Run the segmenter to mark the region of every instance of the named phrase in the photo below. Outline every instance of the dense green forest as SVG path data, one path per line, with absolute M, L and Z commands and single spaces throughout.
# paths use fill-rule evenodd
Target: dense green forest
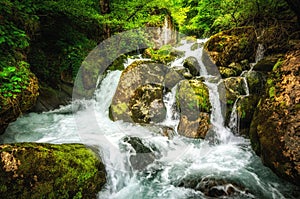
M 49 1 L 33 0 L 22 1 L 0 0 L 0 7 L 0 75 L 1 81 L 0 88 L 1 98 L 9 98 L 14 97 L 29 83 L 28 78 L 29 68 L 38 77 L 39 81 L 44 82 L 54 87 L 62 76 L 67 76 L 71 83 L 86 54 L 100 42 L 113 34 L 138 27 L 153 26 L 161 26 L 165 15 L 170 14 L 177 30 L 185 34 L 200 37 L 207 37 L 222 30 L 245 25 L 254 25 L 258 30 L 271 25 L 280 26 L 280 20 L 292 19 L 294 13 L 290 11 L 287 2 L 283 0 L 257 0 L 253 1 L 239 0 L 155 0 L 146 1 L 140 0 L 99 0 L 53 0 Z M 297 10 L 297 1 L 287 1 Z

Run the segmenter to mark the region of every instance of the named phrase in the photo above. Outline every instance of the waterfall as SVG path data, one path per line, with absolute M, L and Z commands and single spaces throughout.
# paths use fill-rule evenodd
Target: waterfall
M 243 71 L 240 76 L 242 78 L 244 90 L 246 94 L 238 97 L 234 103 L 232 108 L 232 112 L 231 112 L 229 121 L 228 125 L 231 130 L 236 134 L 239 134 L 240 119 L 238 115 L 237 108 L 237 102 L 244 97 L 246 97 L 250 95 L 247 79 L 246 77 L 247 73 L 251 72 L 253 69 L 254 65 L 258 62 L 263 58 L 265 49 L 264 48 L 262 44 L 258 44 L 257 50 L 256 51 L 255 62 L 250 64 L 250 70 L 248 71 Z
M 113 96 L 116 90 L 122 71 L 111 71 L 104 77 L 96 91 L 94 99 L 77 101 L 70 105 L 66 106 L 54 111 L 39 114 L 35 113 L 26 114 L 10 125 L 6 132 L 0 138 L 1 143 L 24 142 L 72 143 L 79 142 L 98 147 L 100 155 L 105 165 L 107 173 L 107 183 L 97 197 L 102 199 L 171 198 L 175 199 L 188 198 L 207 198 L 205 191 L 201 191 L 201 186 L 207 188 L 213 180 L 218 180 L 213 188 L 219 190 L 227 190 L 229 185 L 233 194 L 221 198 L 293 198 L 293 186 L 280 179 L 261 163 L 260 158 L 255 155 L 251 148 L 249 140 L 234 136 L 230 130 L 224 126 L 224 119 L 220 99 L 222 87 L 220 77 L 210 75 L 201 61 L 202 48 L 191 51 L 191 45 L 184 41 L 182 46 L 177 47 L 186 51 L 184 57 L 195 56 L 200 64 L 200 73 L 209 89 L 209 95 L 212 106 L 211 120 L 212 128 L 211 133 L 215 134 L 220 142 L 212 144 L 206 140 L 189 139 L 181 136 L 175 136 L 170 139 L 145 126 L 118 121 L 114 122 L 109 119 L 108 110 Z M 136 154 L 124 140 L 125 136 L 135 136 L 140 138 L 146 146 L 153 148 L 154 161 L 141 170 L 134 170 L 129 159 Z M 174 108 L 176 87 L 163 98 L 167 109 L 167 116 L 164 124 L 177 126 L 177 118 Z M 180 67 L 184 59 L 180 58 L 173 62 L 172 67 Z M 194 189 L 185 186 L 191 185 L 195 184 Z M 127 65 L 133 62 L 128 60 Z M 224 181 L 226 184 L 217 184 Z
M 166 93 L 163 98 L 164 103 L 166 108 L 166 117 L 164 121 L 160 124 L 171 127 L 175 130 L 176 130 L 179 122 L 179 115 L 175 107 L 176 100 L 176 96 L 177 86 L 174 86 L 171 90 L 171 92 Z

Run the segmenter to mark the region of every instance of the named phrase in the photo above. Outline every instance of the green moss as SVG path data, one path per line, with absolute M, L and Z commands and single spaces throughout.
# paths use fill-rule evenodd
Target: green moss
M 112 112 L 117 114 L 120 115 L 124 113 L 125 113 L 126 110 L 128 110 L 128 107 L 126 103 L 124 102 L 125 103 L 120 103 L 116 105 L 111 105 L 111 110 Z
M 273 86 L 269 88 L 269 97 L 271 98 L 275 97 L 276 92 L 275 91 L 275 87 Z
M 275 71 L 279 68 L 280 68 L 283 62 L 283 59 L 281 58 L 279 59 L 278 60 L 274 66 L 272 70 Z
M 87 198 L 94 198 L 101 187 L 105 182 L 105 172 L 104 167 L 100 160 L 93 151 L 80 144 L 66 144 L 58 145 L 31 143 L 17 143 L 19 144 L 4 145 L 0 146 L 2 170 L 0 173 L 0 183 L 2 187 L 7 186 L 8 193 L 4 188 L 0 188 L 0 195 L 6 198 Z
M 179 89 L 178 94 L 176 94 L 177 104 L 181 107 L 181 111 L 182 110 L 186 108 L 191 111 L 196 110 L 200 110 L 204 112 L 210 112 L 211 107 L 209 99 L 209 93 L 207 88 L 205 84 L 204 84 L 200 81 L 195 80 L 191 80 L 189 81 L 181 81 Z

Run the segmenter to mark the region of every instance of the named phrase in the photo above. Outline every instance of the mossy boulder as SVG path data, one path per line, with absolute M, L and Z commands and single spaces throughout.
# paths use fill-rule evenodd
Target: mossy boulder
M 4 134 L 5 130 L 9 124 L 10 123 L 14 121 L 23 113 L 31 109 L 36 102 L 36 101 L 39 94 L 38 88 L 39 90 L 38 80 L 34 74 L 30 72 L 30 70 L 26 68 L 23 69 L 26 70 L 26 74 L 28 81 L 27 85 L 18 92 L 13 94 L 12 96 L 4 96 L 3 93 L 0 93 L 0 134 Z
M 176 97 L 176 103 L 180 112 L 180 120 L 178 128 L 178 133 L 187 137 L 196 138 L 204 138 L 210 127 L 210 118 L 209 114 L 211 111 L 211 105 L 209 99 L 209 94 L 207 86 L 200 80 L 195 79 L 193 80 L 184 80 L 179 83 L 177 92 Z
M 175 60 L 176 58 L 184 55 L 184 52 L 181 52 L 174 49 L 173 48 L 171 45 L 165 45 L 158 49 L 148 48 L 144 51 L 143 56 L 143 57 L 147 58 L 151 58 L 151 59 L 156 61 L 160 63 L 167 64 Z
M 34 199 L 45 198 L 96 198 L 97 194 L 106 181 L 106 174 L 104 166 L 99 157 L 90 149 L 81 144 L 63 144 L 59 145 L 36 143 L 19 143 L 15 144 L 6 144 L 0 145 L 0 155 L 1 159 L 0 164 L 0 195 L 4 198 L 10 199 L 17 198 L 30 198 Z
M 120 120 L 127 122 L 149 123 L 152 121 L 162 121 L 164 117 L 165 113 L 165 108 L 163 102 L 163 86 L 165 78 L 166 73 L 168 72 L 168 68 L 166 66 L 148 61 L 136 61 L 129 66 L 122 72 L 117 89 L 111 103 L 110 110 L 110 117 L 113 121 Z
M 235 28 L 225 31 L 219 33 L 213 36 L 205 43 L 203 53 L 207 56 L 203 56 L 203 62 L 206 66 L 210 67 L 211 65 L 215 65 L 218 67 L 224 67 L 232 69 L 230 72 L 223 69 L 224 73 L 227 74 L 236 76 L 240 75 L 241 71 L 241 67 L 231 67 L 232 63 L 239 64 L 245 60 L 247 60 L 250 62 L 254 62 L 257 45 L 257 40 L 255 31 L 254 27 L 238 27 L 240 28 Z M 235 72 L 231 71 L 234 70 Z
M 194 76 L 199 76 L 200 74 L 200 66 L 196 58 L 191 56 L 187 58 L 184 61 L 183 66 L 188 69 L 190 73 Z
M 300 77 L 299 73 L 300 69 L 300 50 L 292 50 L 286 55 L 284 60 L 280 66 L 277 66 L 277 69 L 272 71 L 267 81 L 266 90 L 263 97 L 259 102 L 253 117 L 249 133 L 253 149 L 261 156 L 263 163 L 272 169 L 278 175 L 300 186 L 300 137 L 299 132 L 300 110 L 299 102 L 300 98 Z

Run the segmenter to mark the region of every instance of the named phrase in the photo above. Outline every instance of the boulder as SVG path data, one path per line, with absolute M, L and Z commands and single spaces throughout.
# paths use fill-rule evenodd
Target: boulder
M 267 81 L 266 90 L 258 105 L 253 117 L 249 133 L 253 149 L 260 155 L 264 164 L 269 167 L 278 175 L 300 186 L 300 113 L 300 78 L 299 74 L 300 68 L 300 50 L 292 50 L 286 55 L 284 60 L 280 66 L 277 66 L 277 69 L 272 71 Z
M 166 66 L 159 64 L 147 61 L 136 61 L 129 66 L 122 72 L 117 89 L 111 103 L 110 110 L 110 118 L 114 121 L 118 120 L 122 120 L 126 122 L 149 123 L 152 121 L 157 122 L 163 121 L 166 112 L 165 107 L 163 101 L 163 93 L 165 77 L 166 73 L 170 70 Z
M 241 64 L 246 58 L 250 62 L 254 62 L 255 58 L 256 51 L 257 45 L 257 40 L 255 31 L 254 27 L 240 27 L 238 28 L 234 28 L 230 30 L 224 31 L 212 36 L 209 40 L 205 43 L 203 52 L 205 56 L 203 56 L 203 63 L 208 67 L 214 64 L 218 67 L 225 67 L 235 71 L 236 72 L 226 72 L 226 74 L 234 75 L 236 76 L 240 75 L 241 67 L 231 67 L 233 63 L 237 64 L 237 63 Z
M 199 80 L 195 79 L 196 80 L 184 80 L 179 83 L 177 92 L 176 97 L 176 103 L 178 107 L 180 114 L 180 120 L 178 128 L 178 133 L 187 137 L 194 138 L 204 138 L 210 127 L 210 117 L 209 113 L 211 112 L 211 105 L 209 99 L 209 94 L 207 86 L 203 82 Z
M 16 144 L 6 144 L 0 145 L 0 195 L 4 198 L 10 199 L 17 198 L 96 198 L 97 193 L 101 190 L 106 181 L 106 172 L 103 164 L 99 157 L 90 149 L 81 144 L 63 144 L 59 145 L 36 143 L 18 143 Z
M 23 113 L 31 109 L 32 107 L 36 102 L 37 98 L 39 94 L 38 90 L 39 88 L 38 84 L 38 80 L 34 74 L 30 72 L 28 68 L 27 68 L 22 69 L 27 71 L 26 74 L 28 77 L 28 83 L 25 88 L 20 89 L 19 88 L 20 92 L 15 93 L 10 96 L 6 96 L 5 97 L 3 93 L 0 93 L 0 134 L 4 134 L 5 130 L 9 124 L 10 123 L 14 121 Z
M 199 76 L 200 74 L 200 66 L 196 58 L 191 56 L 187 58 L 184 61 L 183 66 L 188 69 L 190 73 L 194 76 Z

